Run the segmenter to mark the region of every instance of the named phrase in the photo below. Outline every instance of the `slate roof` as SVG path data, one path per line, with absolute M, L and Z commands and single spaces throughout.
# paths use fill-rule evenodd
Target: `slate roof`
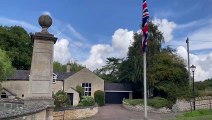
M 124 85 L 120 83 L 111 83 L 105 82 L 104 85 L 104 90 L 107 91 L 132 91 L 132 88 L 128 85 Z
M 28 70 L 16 70 L 14 74 L 11 76 L 6 79 L 8 80 L 29 80 L 30 71 Z M 72 71 L 70 72 L 54 72 L 57 76 L 57 80 L 64 80 L 69 77 L 73 75 L 74 74 L 76 73 Z
M 30 72 L 29 70 L 16 70 L 13 75 L 7 78 L 7 80 L 29 80 L 29 76 Z
M 0 90 L 4 90 L 10 93 L 11 95 L 16 96 L 16 94 L 8 89 L 4 87 Z
M 57 76 L 57 80 L 64 80 L 69 77 L 76 73 L 77 72 L 70 71 L 72 72 L 54 72 Z

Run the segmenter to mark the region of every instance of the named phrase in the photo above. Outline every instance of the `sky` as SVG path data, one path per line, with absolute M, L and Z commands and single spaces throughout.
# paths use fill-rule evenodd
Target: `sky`
M 1 1 L 0 8 L 0 25 L 5 25 L 9 26 L 18 25 L 26 29 L 28 33 L 40 32 L 41 28 L 38 23 L 39 16 L 43 14 L 47 14 L 51 16 L 53 20 L 53 25 L 49 28 L 49 32 L 55 35 L 58 39 L 54 47 L 54 61 L 58 61 L 63 64 L 65 64 L 69 61 L 79 63 L 85 66 L 91 70 L 95 70 L 95 69 L 105 65 L 106 58 L 111 57 L 125 58 L 127 56 L 128 48 L 133 41 L 133 33 L 137 32 L 140 30 L 142 14 L 142 0 L 59 0 L 38 0 L 34 1 L 30 0 L 19 0 L 17 1 L 11 0 Z M 190 43 L 190 63 L 196 66 L 197 68 L 195 72 L 195 81 L 202 81 L 209 78 L 212 78 L 212 13 L 211 15 L 212 7 L 212 0 L 147 0 L 148 7 L 150 15 L 150 19 L 157 25 L 159 30 L 163 33 L 165 40 L 163 44 L 164 47 L 169 46 L 176 49 L 176 54 L 182 57 L 187 64 L 187 49 L 185 40 L 189 37 Z

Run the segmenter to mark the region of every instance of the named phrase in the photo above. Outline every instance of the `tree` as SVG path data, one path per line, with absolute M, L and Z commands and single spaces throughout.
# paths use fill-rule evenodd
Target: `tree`
M 70 70 L 70 71 L 74 71 L 77 72 L 86 67 L 84 67 L 84 66 L 75 62 L 71 63 L 70 62 L 70 67 L 71 65 Z
M 32 44 L 33 46 L 31 39 L 30 40 L 30 35 L 21 27 L 17 26 L 7 27 L 0 26 L 0 48 L 5 51 L 6 51 L 6 53 L 9 57 L 11 60 L 13 68 L 14 67 L 17 69 L 22 69 L 26 70 L 30 69 L 32 54 Z
M 107 57 L 106 64 L 106 65 L 99 69 L 97 69 L 93 72 L 95 73 L 100 77 L 105 80 L 111 82 L 119 82 L 118 77 L 118 70 L 120 66 L 120 65 L 123 60 L 118 58 L 112 57 L 108 58 Z
M 120 67 L 119 72 L 119 79 L 124 83 L 129 83 L 131 84 L 134 91 L 134 96 L 136 97 L 140 97 L 143 95 L 141 94 L 143 91 L 143 57 L 141 45 L 142 45 L 142 38 L 141 34 L 135 33 L 134 34 L 134 41 L 130 47 L 128 52 L 127 59 L 123 61 Z M 160 52 L 161 48 L 161 44 L 164 40 L 162 33 L 158 30 L 157 26 L 150 22 L 149 25 L 149 32 L 147 56 L 147 72 L 151 71 L 152 67 L 156 64 L 156 55 Z
M 151 70 L 148 74 L 149 75 L 148 80 L 149 78 L 149 83 L 154 89 L 153 95 L 155 96 L 159 96 L 164 97 L 168 99 L 173 102 L 175 102 L 176 99 L 186 95 L 183 93 L 187 93 L 188 95 L 189 87 L 188 75 L 186 67 L 182 58 L 175 54 L 174 50 L 170 48 L 163 48 L 160 53 L 156 55 L 157 60 L 156 61 L 157 64 L 154 65 Z
M 66 66 L 68 65 L 64 65 L 57 61 L 54 61 L 53 64 L 53 70 L 56 72 L 66 72 L 66 68 L 67 70 Z M 85 67 L 75 62 L 74 63 L 70 63 L 70 71 L 72 71 L 77 72 L 84 68 Z
M 161 45 L 164 40 L 162 33 L 158 30 L 157 26 L 150 22 L 149 25 L 149 33 L 147 55 L 147 79 L 149 94 L 150 90 L 154 92 L 152 93 L 154 97 L 158 96 L 162 97 L 167 98 L 171 101 L 175 101 L 177 97 L 184 96 L 185 96 L 185 91 L 189 91 L 187 70 L 186 70 L 184 62 L 180 57 L 176 55 L 174 50 L 168 47 L 166 48 L 162 48 Z M 136 33 L 134 35 L 134 40 L 133 44 L 129 48 L 127 59 L 123 61 L 120 67 L 119 72 L 119 79 L 124 83 L 130 83 L 132 86 L 134 93 L 134 98 L 138 98 L 142 97 L 143 93 L 143 54 L 141 50 L 141 41 L 142 37 L 140 34 Z
M 53 71 L 56 72 L 66 72 L 66 65 L 63 65 L 57 61 L 54 61 L 53 64 Z
M 195 82 L 195 87 L 199 90 L 201 90 L 212 89 L 212 77 L 211 79 L 207 79 L 203 81 Z
M 197 92 L 199 96 L 212 96 L 212 78 L 208 79 L 207 79 L 203 81 L 195 82 L 195 87 L 198 91 Z
M 0 49 L 0 80 L 4 80 L 13 73 L 14 69 L 11 64 L 11 62 L 9 58 L 6 54 L 6 52 Z
M 66 94 L 68 93 L 63 92 L 65 91 L 60 90 L 55 94 L 53 95 L 54 103 L 55 107 L 58 108 L 62 108 L 70 106 L 70 100 L 68 95 Z
M 80 99 L 81 101 L 84 95 L 84 88 L 82 88 L 82 87 L 78 85 L 77 87 L 76 85 L 76 90 L 79 94 Z

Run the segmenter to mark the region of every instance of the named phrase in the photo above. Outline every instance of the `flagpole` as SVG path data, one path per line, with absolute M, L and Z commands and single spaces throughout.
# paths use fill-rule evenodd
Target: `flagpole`
M 144 68 L 143 70 L 144 74 L 143 72 L 144 80 L 144 111 L 145 115 L 144 116 L 144 120 L 147 120 L 147 92 L 146 77 L 146 54 L 148 34 L 148 22 L 149 14 L 147 6 L 147 4 L 146 0 L 143 0 L 142 11 L 143 15 L 142 16 L 142 41 L 143 57 L 143 68 Z
M 146 81 L 146 52 L 144 52 L 143 55 L 143 63 L 144 67 L 143 65 L 144 71 L 143 70 L 144 73 L 144 111 L 145 113 L 144 120 L 147 120 L 147 94 Z

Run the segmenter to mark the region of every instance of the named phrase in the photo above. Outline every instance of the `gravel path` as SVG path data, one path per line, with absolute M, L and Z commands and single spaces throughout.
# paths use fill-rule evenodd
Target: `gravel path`
M 99 107 L 99 112 L 94 116 L 90 118 L 84 119 L 85 120 L 143 120 L 144 118 L 144 113 L 142 112 L 130 111 L 124 108 L 123 108 L 121 104 L 109 104 L 111 105 L 102 106 L 104 107 Z M 160 114 L 154 113 L 148 113 L 148 120 L 173 120 L 175 118 L 175 114 L 173 113 L 162 114 L 161 112 Z

